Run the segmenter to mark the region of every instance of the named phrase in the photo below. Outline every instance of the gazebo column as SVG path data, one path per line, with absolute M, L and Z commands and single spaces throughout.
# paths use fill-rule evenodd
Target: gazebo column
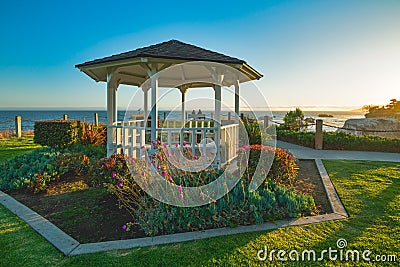
M 185 121 L 185 97 L 188 87 L 186 86 L 182 86 L 180 87 L 181 95 L 181 114 L 182 112 L 181 119 L 182 127 L 184 127 Z
M 220 145 L 221 133 L 221 85 L 220 81 L 223 79 L 219 79 L 218 84 L 214 85 L 215 97 L 215 110 L 214 123 L 214 127 L 216 127 L 215 136 L 215 142 L 217 150 L 215 159 L 215 163 L 219 169 L 221 162 L 221 149 Z
M 148 94 L 149 88 L 145 87 L 143 87 L 142 90 L 144 94 L 143 103 L 143 109 L 144 117 L 144 121 L 146 121 L 148 116 Z
M 157 136 L 158 116 L 158 103 L 157 105 L 158 97 L 158 77 L 157 75 L 153 75 L 152 77 L 151 75 L 151 107 L 152 105 L 151 114 L 151 140 L 157 140 Z
M 117 92 L 118 84 L 113 78 L 113 73 L 109 73 L 107 77 L 107 112 L 108 126 L 113 126 L 117 121 Z M 116 128 L 108 127 L 107 130 L 107 155 L 108 157 L 117 152 L 117 135 Z
M 236 124 L 239 123 L 239 92 L 239 80 L 237 80 L 234 85 L 235 89 L 234 105 L 235 113 L 235 122 Z

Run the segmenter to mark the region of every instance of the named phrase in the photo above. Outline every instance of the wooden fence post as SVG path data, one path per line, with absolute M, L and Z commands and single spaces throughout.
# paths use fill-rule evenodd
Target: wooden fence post
M 68 120 L 68 115 L 66 114 L 63 115 L 63 120 Z
M 323 122 L 321 119 L 317 119 L 316 122 L 315 140 L 315 149 L 322 150 L 323 148 L 323 134 L 322 130 Z
M 94 113 L 94 123 L 96 127 L 99 125 L 98 118 L 98 113 Z
M 22 136 L 21 118 L 21 116 L 16 116 L 15 119 L 15 125 L 16 133 L 16 137 L 19 138 Z

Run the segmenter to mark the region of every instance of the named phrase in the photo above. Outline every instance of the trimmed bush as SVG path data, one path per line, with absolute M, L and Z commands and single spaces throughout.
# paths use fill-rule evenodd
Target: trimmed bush
M 375 136 L 358 136 L 344 132 L 327 132 L 323 131 L 323 148 L 329 150 L 345 150 L 368 151 L 387 152 L 400 153 L 400 139 L 394 139 Z M 277 132 L 277 138 L 280 140 L 308 147 L 314 148 L 315 140 L 315 132 L 294 132 L 292 131 L 279 129 Z
M 68 147 L 75 143 L 79 142 L 81 140 L 82 132 L 82 126 L 80 122 L 81 121 L 50 120 L 52 121 L 36 121 L 34 125 L 34 142 L 43 146 L 56 147 L 63 148 Z

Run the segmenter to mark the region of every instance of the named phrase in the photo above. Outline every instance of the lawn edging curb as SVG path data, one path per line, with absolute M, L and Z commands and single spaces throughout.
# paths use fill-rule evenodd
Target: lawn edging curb
M 319 172 L 333 212 L 328 214 L 281 220 L 262 224 L 245 226 L 240 226 L 233 228 L 228 227 L 191 232 L 133 239 L 108 241 L 102 242 L 82 244 L 61 230 L 56 226 L 35 212 L 0 190 L 0 203 L 33 228 L 37 232 L 66 256 L 75 256 L 84 254 L 139 247 L 150 246 L 188 241 L 243 233 L 254 232 L 270 230 L 292 226 L 297 226 L 334 220 L 341 220 L 349 217 L 330 179 L 321 159 L 314 159 Z

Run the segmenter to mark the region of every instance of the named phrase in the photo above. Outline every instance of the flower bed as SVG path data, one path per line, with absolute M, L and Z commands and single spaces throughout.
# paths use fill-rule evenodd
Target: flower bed
M 28 188 L 35 177 L 41 174 L 51 165 L 58 172 L 53 175 L 54 179 L 45 180 L 46 185 L 33 192 L 42 192 L 53 183 L 58 183 L 71 176 L 82 177 L 86 184 L 95 188 L 107 188 L 108 192 L 115 196 L 120 206 L 130 218 L 123 224 L 114 226 L 123 232 L 141 231 L 149 236 L 229 226 L 246 225 L 271 221 L 283 218 L 296 217 L 313 214 L 316 210 L 313 197 L 295 192 L 293 185 L 297 174 L 297 166 L 291 154 L 277 148 L 275 155 L 272 148 L 254 145 L 242 150 L 242 153 L 249 153 L 249 164 L 244 174 L 228 193 L 221 198 L 213 200 L 208 204 L 196 207 L 176 207 L 158 201 L 146 194 L 137 182 L 138 176 L 146 181 L 152 182 L 152 171 L 157 172 L 166 182 L 176 186 L 175 196 L 179 200 L 185 200 L 187 193 L 187 187 L 206 185 L 216 180 L 224 170 L 208 169 L 197 172 L 178 170 L 167 160 L 169 153 L 161 143 L 157 143 L 157 153 L 153 156 L 150 164 L 139 160 L 128 160 L 122 155 L 114 155 L 109 158 L 88 157 L 85 153 L 63 150 L 55 151 L 52 159 L 38 165 L 46 168 L 28 169 L 24 171 L 32 176 L 25 176 L 16 188 Z M 254 191 L 247 189 L 254 173 L 255 161 L 259 159 L 261 151 L 274 157 L 274 161 L 265 181 L 261 187 Z M 7 168 L 19 165 L 22 159 L 18 157 L 1 166 L 2 171 Z M 28 162 L 33 158 L 40 158 L 43 151 L 39 150 L 24 156 L 23 161 Z M 185 157 L 191 160 L 197 159 L 198 155 L 191 155 L 189 150 L 183 149 Z M 11 189 L 3 186 L 10 183 L 3 180 L 0 185 L 4 189 Z M 199 193 L 198 198 L 208 198 L 207 194 Z M 233 178 L 237 173 L 229 173 L 228 179 Z

